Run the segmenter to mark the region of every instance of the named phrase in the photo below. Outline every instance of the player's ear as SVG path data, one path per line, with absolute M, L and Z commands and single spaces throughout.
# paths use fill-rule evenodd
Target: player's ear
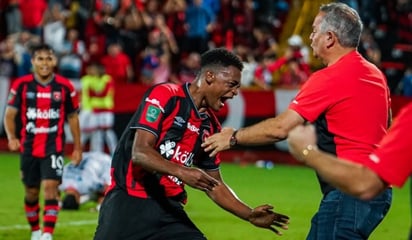
M 205 81 L 209 84 L 210 84 L 215 81 L 215 74 L 211 71 L 206 71 L 205 76 Z

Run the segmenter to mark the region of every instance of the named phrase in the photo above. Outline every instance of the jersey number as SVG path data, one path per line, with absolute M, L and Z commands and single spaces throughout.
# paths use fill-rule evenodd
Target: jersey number
M 51 155 L 51 167 L 54 169 L 62 169 L 63 167 L 64 160 L 62 156 L 61 155 L 55 156 L 57 155 Z

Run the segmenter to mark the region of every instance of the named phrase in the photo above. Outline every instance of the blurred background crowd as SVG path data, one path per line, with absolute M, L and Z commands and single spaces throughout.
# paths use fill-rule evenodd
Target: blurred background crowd
M 48 43 L 54 48 L 58 56 L 57 72 L 73 81 L 80 88 L 80 79 L 87 74 L 86 68 L 93 63 L 101 64 L 116 86 L 127 84 L 139 84 L 147 86 L 162 82 L 189 82 L 194 78 L 200 63 L 200 54 L 211 48 L 225 47 L 234 51 L 241 57 L 245 64 L 242 82 L 243 88 L 271 90 L 278 87 L 298 88 L 315 69 L 322 67 L 312 56 L 308 37 L 312 29 L 311 24 L 320 4 L 332 1 L 286 0 L 34 0 L 0 0 L 0 78 L 10 81 L 31 72 L 30 53 L 30 46 L 39 42 Z M 341 0 L 360 12 L 365 27 L 359 49 L 362 54 L 384 71 L 393 94 L 412 96 L 412 0 Z

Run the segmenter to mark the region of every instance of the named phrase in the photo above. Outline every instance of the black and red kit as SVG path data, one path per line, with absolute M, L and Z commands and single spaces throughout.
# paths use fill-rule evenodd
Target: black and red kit
M 66 119 L 69 114 L 77 112 L 79 109 L 78 95 L 70 80 L 58 75 L 54 75 L 51 81 L 44 84 L 35 79 L 34 75 L 30 74 L 17 79 L 12 85 L 8 102 L 8 106 L 19 109 L 19 119 L 23 127 L 20 131 L 21 146 L 20 150 L 22 154 L 27 154 L 35 157 L 42 158 L 51 154 L 64 152 L 64 124 Z
M 163 194 L 165 197 L 172 198 L 184 203 L 186 200 L 186 193 L 184 189 L 184 183 L 175 176 L 171 176 L 149 173 L 139 166 L 134 166 L 131 160 L 132 146 L 136 129 L 143 129 L 152 133 L 157 137 L 155 148 L 165 159 L 187 167 L 194 165 L 205 170 L 215 170 L 219 168 L 220 161 L 220 157 L 209 157 L 201 147 L 202 141 L 207 137 L 221 130 L 221 126 L 217 118 L 213 112 L 207 110 L 202 112 L 197 109 L 189 93 L 188 88 L 189 84 L 177 85 L 167 83 L 153 86 L 143 95 L 142 103 L 132 118 L 127 127 L 120 140 L 112 161 L 112 183 L 108 191 L 115 189 L 122 189 L 126 191 L 128 195 L 140 198 L 149 198 L 156 194 Z

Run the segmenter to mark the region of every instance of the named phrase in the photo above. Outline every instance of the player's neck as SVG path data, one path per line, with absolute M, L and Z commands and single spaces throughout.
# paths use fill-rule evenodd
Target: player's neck
M 52 74 L 51 74 L 47 76 L 41 76 L 35 73 L 34 72 L 35 79 L 39 82 L 43 84 L 47 84 L 48 83 L 53 79 L 54 75 Z

